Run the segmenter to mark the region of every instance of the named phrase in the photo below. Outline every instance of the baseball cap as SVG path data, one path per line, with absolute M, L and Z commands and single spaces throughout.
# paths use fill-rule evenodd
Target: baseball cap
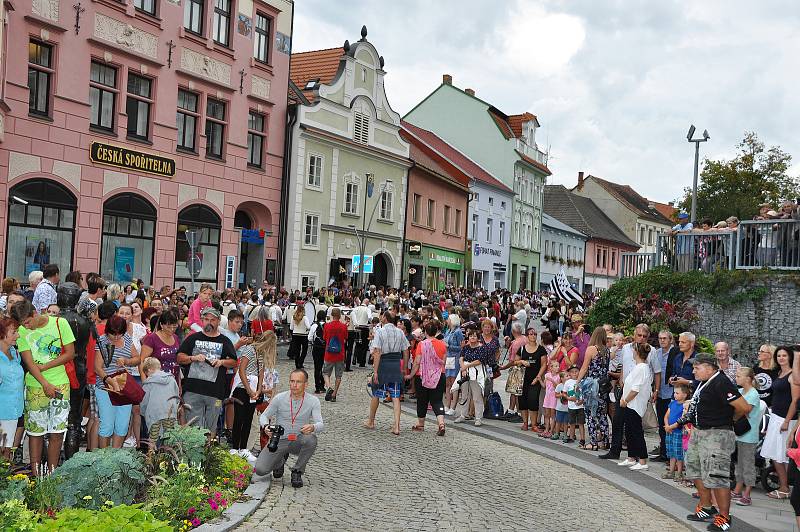
M 716 356 L 708 353 L 698 353 L 693 360 L 693 365 L 708 364 L 716 368 L 718 367 L 718 362 Z
M 688 219 L 689 217 L 688 213 L 684 212 L 680 212 L 678 215 L 678 218 L 681 219 Z
M 201 315 L 202 316 L 210 315 L 215 318 L 219 319 L 221 316 L 220 312 L 216 309 L 212 307 L 206 307 L 206 308 L 202 310 Z

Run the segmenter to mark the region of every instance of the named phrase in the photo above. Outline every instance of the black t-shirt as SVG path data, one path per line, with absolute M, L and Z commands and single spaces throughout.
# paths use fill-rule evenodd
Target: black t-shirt
M 530 366 L 525 368 L 524 381 L 524 385 L 529 386 L 538 374 L 541 368 L 541 357 L 547 357 L 547 352 L 542 345 L 538 345 L 536 350 L 532 353 L 529 353 L 527 349 L 527 343 L 520 348 L 519 357 L 522 360 L 530 360 Z
M 236 352 L 233 344 L 228 338 L 221 334 L 211 337 L 202 332 L 197 332 L 187 337 L 180 345 L 179 352 L 191 356 L 199 354 L 203 354 L 208 362 L 193 362 L 187 366 L 182 366 L 183 375 L 182 386 L 184 392 L 188 391 L 202 395 L 223 399 L 227 396 L 226 381 L 225 377 L 227 370 L 224 366 L 214 367 L 209 363 L 216 359 L 236 359 Z
M 742 396 L 736 386 L 719 370 L 710 380 L 700 384 L 700 389 L 696 405 L 696 420 L 698 429 L 721 428 L 732 428 L 734 410 L 730 403 Z
M 755 374 L 755 382 L 754 386 L 758 392 L 759 398 L 765 402 L 770 407 L 772 403 L 772 386 L 779 373 L 779 368 L 768 370 L 757 365 L 752 368 Z

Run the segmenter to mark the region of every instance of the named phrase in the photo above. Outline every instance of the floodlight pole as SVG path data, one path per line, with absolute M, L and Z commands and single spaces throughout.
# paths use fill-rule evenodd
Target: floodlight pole
M 687 137 L 688 142 L 695 143 L 694 171 L 692 192 L 691 211 L 690 221 L 696 225 L 697 186 L 698 188 L 699 162 L 699 143 L 708 141 L 710 137 L 709 136 L 707 130 L 704 130 L 702 138 L 694 139 L 692 138 L 696 127 L 692 125 L 689 130 Z

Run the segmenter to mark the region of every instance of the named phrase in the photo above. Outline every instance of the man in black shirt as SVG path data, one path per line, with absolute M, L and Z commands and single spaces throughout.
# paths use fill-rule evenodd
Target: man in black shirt
M 191 425 L 199 426 L 209 430 L 209 438 L 214 439 L 222 402 L 229 392 L 226 385 L 226 369 L 236 367 L 236 351 L 231 341 L 219 332 L 220 312 L 212 307 L 206 307 L 201 314 L 204 331 L 191 334 L 181 343 L 177 357 L 178 363 L 184 366 L 182 383 L 184 404 L 190 409 L 186 417 Z
M 733 430 L 733 421 L 747 415 L 751 408 L 728 378 L 719 370 L 716 356 L 700 352 L 693 361 L 693 373 L 699 384 L 686 414 L 676 423 L 667 427 L 668 433 L 690 422 L 694 425 L 685 459 L 686 478 L 693 479 L 700 496 L 700 502 L 693 513 L 686 518 L 693 521 L 709 521 L 708 530 L 717 531 L 727 531 L 731 528 L 730 507 L 730 457 L 735 448 L 736 435 Z M 712 489 L 719 509 L 713 507 L 711 495 Z

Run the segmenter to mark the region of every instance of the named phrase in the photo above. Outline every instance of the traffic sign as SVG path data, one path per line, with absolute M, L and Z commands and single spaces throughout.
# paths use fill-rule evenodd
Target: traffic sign
M 202 268 L 202 253 L 195 253 L 191 254 L 187 257 L 186 266 L 191 276 L 196 277 L 198 276 Z

